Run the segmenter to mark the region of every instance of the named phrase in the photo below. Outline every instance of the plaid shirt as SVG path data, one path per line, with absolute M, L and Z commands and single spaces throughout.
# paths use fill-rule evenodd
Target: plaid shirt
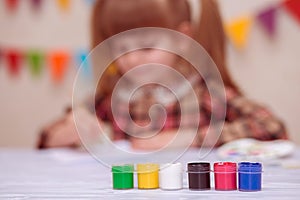
M 114 105 L 116 112 L 114 118 L 112 114 L 111 103 L 111 97 L 106 97 L 99 100 L 96 104 L 96 108 L 97 116 L 103 121 L 111 123 L 113 130 L 113 137 L 115 140 L 128 138 L 131 135 L 141 133 L 140 129 L 133 125 L 132 121 L 137 125 L 142 126 L 146 126 L 142 131 L 162 131 L 176 129 L 180 126 L 186 127 L 199 126 L 199 130 L 206 130 L 209 125 L 212 113 L 211 108 L 211 99 L 204 82 L 201 82 L 194 87 L 194 93 L 198 96 L 200 112 L 196 112 L 193 108 L 186 108 L 187 112 L 183 114 L 181 112 L 179 102 L 170 103 L 165 107 L 166 115 L 164 122 L 164 116 L 151 111 L 154 116 L 152 123 L 149 114 L 149 110 L 153 104 L 158 103 L 151 94 L 144 93 L 141 98 L 129 102 L 129 107 L 119 99 Z M 277 118 L 266 108 L 246 98 L 230 87 L 225 87 L 226 97 L 226 112 L 225 121 L 217 146 L 235 139 L 249 137 L 262 140 L 287 139 L 287 132 L 282 122 Z M 189 93 L 181 100 L 181 106 L 189 106 Z M 201 144 L 205 134 L 214 134 L 199 131 L 198 143 Z M 222 102 L 219 105 L 217 101 L 217 106 L 224 106 Z

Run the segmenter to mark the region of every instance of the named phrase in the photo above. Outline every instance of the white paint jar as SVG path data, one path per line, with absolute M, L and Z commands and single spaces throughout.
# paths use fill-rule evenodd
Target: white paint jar
M 173 164 L 168 163 L 160 166 L 159 177 L 159 184 L 161 189 L 166 190 L 178 190 L 182 189 L 183 181 L 183 170 L 182 165 L 181 163 L 177 163 Z

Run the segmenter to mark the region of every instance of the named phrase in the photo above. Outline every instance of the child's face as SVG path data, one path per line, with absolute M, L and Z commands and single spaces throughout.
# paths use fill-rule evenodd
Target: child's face
M 152 80 L 157 80 L 158 74 L 151 71 L 151 65 L 156 64 L 165 65 L 170 67 L 174 67 L 173 66 L 176 60 L 176 55 L 166 51 L 154 48 L 162 45 L 160 44 L 165 43 L 166 46 L 167 44 L 172 39 L 168 38 L 163 38 L 158 36 L 152 35 L 150 37 L 144 36 L 146 37 L 140 37 L 135 35 L 135 36 L 125 38 L 113 45 L 113 53 L 118 54 L 124 52 L 128 50 L 135 49 L 145 45 L 153 48 L 142 49 L 133 51 L 122 56 L 115 61 L 116 65 L 119 71 L 123 74 L 127 73 L 130 70 L 141 65 L 145 65 L 142 67 L 146 70 L 141 70 L 142 74 L 137 74 L 135 73 L 127 75 L 132 81 L 137 82 L 141 82 L 138 80 L 142 79 L 144 80 L 147 75 L 147 79 Z

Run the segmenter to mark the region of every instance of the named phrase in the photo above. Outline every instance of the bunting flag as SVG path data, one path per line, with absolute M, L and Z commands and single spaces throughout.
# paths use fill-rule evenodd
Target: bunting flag
M 28 53 L 28 57 L 27 55 L 30 70 L 33 76 L 37 76 L 41 74 L 43 65 L 44 63 L 44 58 L 42 54 L 42 53 L 35 50 L 36 51 L 32 51 Z
M 246 44 L 248 36 L 252 22 L 252 18 L 247 16 L 240 18 L 227 25 L 225 28 L 228 36 L 232 41 L 234 45 L 238 48 L 243 48 Z
M 92 70 L 90 59 L 88 59 L 88 51 L 81 49 L 74 52 L 67 51 L 54 51 L 49 53 L 39 49 L 23 50 L 18 49 L 14 48 L 4 48 L 0 47 L 0 62 L 4 61 L 2 66 L 5 66 L 8 70 L 9 74 L 13 77 L 19 74 L 21 68 L 24 64 L 25 61 L 28 65 L 28 69 L 33 77 L 38 77 L 44 70 L 46 64 L 49 65 L 49 71 L 51 78 L 54 82 L 59 83 L 66 76 L 64 76 L 70 63 L 71 59 L 78 64 L 78 66 L 82 65 L 83 69 L 83 75 L 89 78 L 92 76 Z
M 9 50 L 8 52 L 7 50 L 5 57 L 6 55 L 6 62 L 9 72 L 12 76 L 17 76 L 19 74 L 20 70 L 22 55 L 19 51 L 15 50 Z
M 276 31 L 277 13 L 277 8 L 279 8 L 274 6 L 267 9 L 262 11 L 262 12 L 257 15 L 257 19 L 265 29 L 270 36 L 272 37 L 274 36 Z
M 94 4 L 96 0 L 85 0 L 87 4 L 91 5 L 95 5 Z
M 78 67 L 79 67 L 83 68 L 81 69 L 82 71 L 86 77 L 91 77 L 92 75 L 91 65 L 90 60 L 88 57 L 88 52 L 83 50 L 79 50 L 76 55 L 76 59 L 78 63 Z
M 73 52 L 64 51 L 54 52 L 49 55 L 45 51 L 41 50 L 31 51 L 33 50 L 22 50 L 11 48 L 6 49 L 1 47 L 0 50 L 0 62 L 4 61 L 9 71 L 11 75 L 16 75 L 19 73 L 23 59 L 23 55 L 27 55 L 26 59 L 27 59 L 29 65 L 29 69 L 34 76 L 41 74 L 45 64 L 46 56 L 49 63 L 51 76 L 54 81 L 57 82 L 62 80 L 66 72 L 71 56 L 82 68 L 83 73 L 88 77 L 92 77 L 92 66 L 91 61 L 88 57 L 88 51 L 80 50 Z M 238 49 L 245 47 L 251 28 L 252 23 L 254 19 L 258 21 L 270 36 L 272 37 L 276 34 L 277 22 L 277 17 L 279 8 L 284 7 L 300 24 L 300 0 L 283 0 L 283 1 L 269 6 L 257 13 L 253 13 L 247 16 L 237 18 L 230 23 L 224 26 L 224 28 L 228 37 Z M 16 9 L 20 1 L 18 0 L 5 0 L 5 4 L 8 9 L 12 11 Z M 62 10 L 68 10 L 72 1 L 68 0 L 57 0 L 55 1 Z M 44 0 L 27 0 L 32 3 L 32 8 L 39 9 L 43 1 Z M 113 76 L 116 72 L 114 65 L 112 65 L 107 69 Z M 90 5 L 96 1 L 94 0 L 81 0 Z
M 31 0 L 32 4 L 32 8 L 35 10 L 39 10 L 41 6 L 42 2 L 42 0 Z
M 1 62 L 3 54 L 2 50 L 0 48 L 0 62 Z
M 285 0 L 283 4 L 286 8 L 296 19 L 300 24 L 300 0 Z
M 57 0 L 57 3 L 60 9 L 64 11 L 68 10 L 70 6 L 70 0 Z
M 15 11 L 18 5 L 19 1 L 20 0 L 6 0 L 6 5 L 9 11 Z
M 69 61 L 70 57 L 68 53 L 66 52 L 61 51 L 57 51 L 52 53 L 49 58 L 50 60 L 50 66 L 51 76 L 54 82 L 61 82 L 67 70 L 68 64 L 69 66 Z

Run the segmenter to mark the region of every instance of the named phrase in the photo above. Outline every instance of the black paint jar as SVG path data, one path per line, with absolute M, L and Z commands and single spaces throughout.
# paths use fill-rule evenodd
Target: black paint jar
M 194 162 L 196 163 L 188 163 L 187 168 L 188 175 L 189 189 L 194 190 L 209 190 L 210 188 L 210 163 L 202 162 L 198 162 L 200 163 Z

